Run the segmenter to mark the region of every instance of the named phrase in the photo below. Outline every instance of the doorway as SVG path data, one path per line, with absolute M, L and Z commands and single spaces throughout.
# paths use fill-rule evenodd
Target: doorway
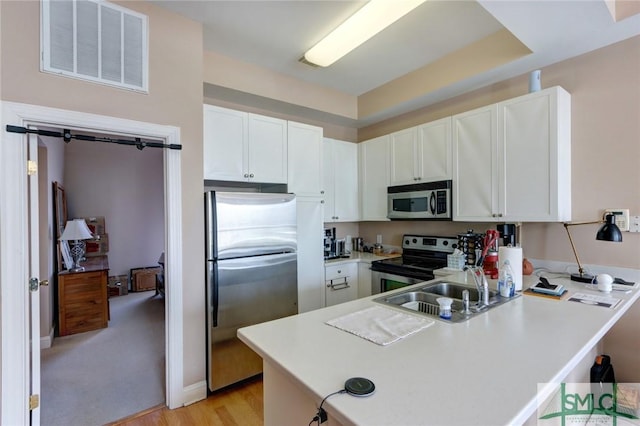
M 39 179 L 47 181 L 40 185 L 40 195 L 52 193 L 52 182 L 63 188 L 67 214 L 65 220 L 84 218 L 97 239 L 87 241 L 86 259 L 81 264 L 89 268 L 99 258 L 108 263 L 109 282 L 107 303 L 109 320 L 94 330 L 82 332 L 87 307 L 96 306 L 80 302 L 80 293 L 70 289 L 82 290 L 86 299 L 91 292 L 92 284 L 77 286 L 90 272 L 68 275 L 66 297 L 62 297 L 54 284 L 58 276 L 54 273 L 49 280 L 53 285 L 41 289 L 41 335 L 52 336 L 54 323 L 59 337 L 53 339 L 52 345 L 41 344 L 41 422 L 48 425 L 79 424 L 104 424 L 165 403 L 164 298 L 150 286 L 148 291 L 129 292 L 129 271 L 143 267 L 150 284 L 155 284 L 154 275 L 162 270 L 159 259 L 164 250 L 163 152 L 159 149 L 138 150 L 124 145 L 76 140 L 66 143 L 58 138 L 40 136 L 39 160 Z M 52 252 L 40 260 L 57 256 L 57 241 L 46 241 L 45 246 Z M 48 204 L 50 209 L 55 205 L 52 198 L 48 203 L 41 204 L 41 224 L 51 215 L 42 215 L 42 208 Z M 56 304 L 44 292 L 50 288 L 57 297 Z M 104 134 L 95 137 L 114 139 L 118 135 Z M 63 132 L 56 128 L 38 129 L 54 132 Z M 50 165 L 47 161 L 47 151 L 51 151 Z M 55 228 L 57 224 L 51 221 L 48 228 Z M 66 321 L 61 320 L 64 306 Z M 48 239 L 47 231 L 40 239 Z
M 180 150 L 163 150 L 163 174 L 166 228 L 165 232 L 166 282 L 166 293 L 171 296 L 165 299 L 166 404 L 171 408 L 176 408 L 184 404 L 183 377 L 183 365 L 182 254 L 182 196 Z M 28 158 L 23 135 L 5 133 L 0 148 L 0 168 L 2 175 L 0 182 L 0 233 L 4 236 L 0 240 L 0 265 L 12 265 L 0 267 L 0 278 L 3 283 L 27 283 L 30 275 L 26 255 L 28 250 L 27 195 L 27 178 L 24 167 Z M 27 286 L 1 285 L 0 306 L 2 329 L 2 353 L 1 390 L 10 390 L 2 393 L 2 424 L 29 424 L 30 412 L 28 404 L 32 377 L 30 369 L 29 336 L 29 308 L 26 304 L 28 290 Z M 78 112 L 9 102 L 2 102 L 2 129 L 8 124 L 25 127 L 41 125 L 52 126 L 90 132 L 130 135 L 164 141 L 168 144 L 180 145 L 180 133 L 179 128 Z

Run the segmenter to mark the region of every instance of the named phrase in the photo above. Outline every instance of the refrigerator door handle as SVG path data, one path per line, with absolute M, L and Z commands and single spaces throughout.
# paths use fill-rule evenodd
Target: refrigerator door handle
M 219 294 L 218 266 L 217 262 L 209 262 L 209 271 L 211 291 L 211 298 L 212 316 L 211 321 L 212 327 L 217 327 L 218 323 L 218 317 L 219 299 L 218 292 Z

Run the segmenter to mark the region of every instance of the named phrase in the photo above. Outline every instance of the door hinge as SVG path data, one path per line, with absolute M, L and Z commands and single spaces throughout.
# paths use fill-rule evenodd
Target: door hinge
M 39 286 L 39 279 L 37 278 L 30 278 L 29 281 L 29 289 L 31 292 L 35 292 L 38 290 Z
M 39 395 L 37 394 L 35 395 L 30 395 L 29 398 L 29 409 L 32 410 L 33 410 L 39 407 Z
M 27 163 L 27 174 L 30 176 L 37 174 L 38 168 L 38 163 L 32 160 L 28 160 Z

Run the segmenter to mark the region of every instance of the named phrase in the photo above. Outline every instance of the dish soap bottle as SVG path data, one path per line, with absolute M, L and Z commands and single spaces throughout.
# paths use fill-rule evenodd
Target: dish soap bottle
M 506 259 L 500 268 L 498 280 L 498 290 L 499 294 L 503 297 L 513 297 L 515 294 L 514 274 L 509 261 L 510 260 Z

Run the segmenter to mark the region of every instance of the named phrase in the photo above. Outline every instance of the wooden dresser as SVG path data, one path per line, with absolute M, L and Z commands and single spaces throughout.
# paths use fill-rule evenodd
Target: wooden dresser
M 107 327 L 109 315 L 108 296 L 108 256 L 102 256 L 90 257 L 80 265 L 86 269 L 78 272 L 63 271 L 58 274 L 58 312 L 59 316 L 58 331 L 60 336 L 68 335 Z

